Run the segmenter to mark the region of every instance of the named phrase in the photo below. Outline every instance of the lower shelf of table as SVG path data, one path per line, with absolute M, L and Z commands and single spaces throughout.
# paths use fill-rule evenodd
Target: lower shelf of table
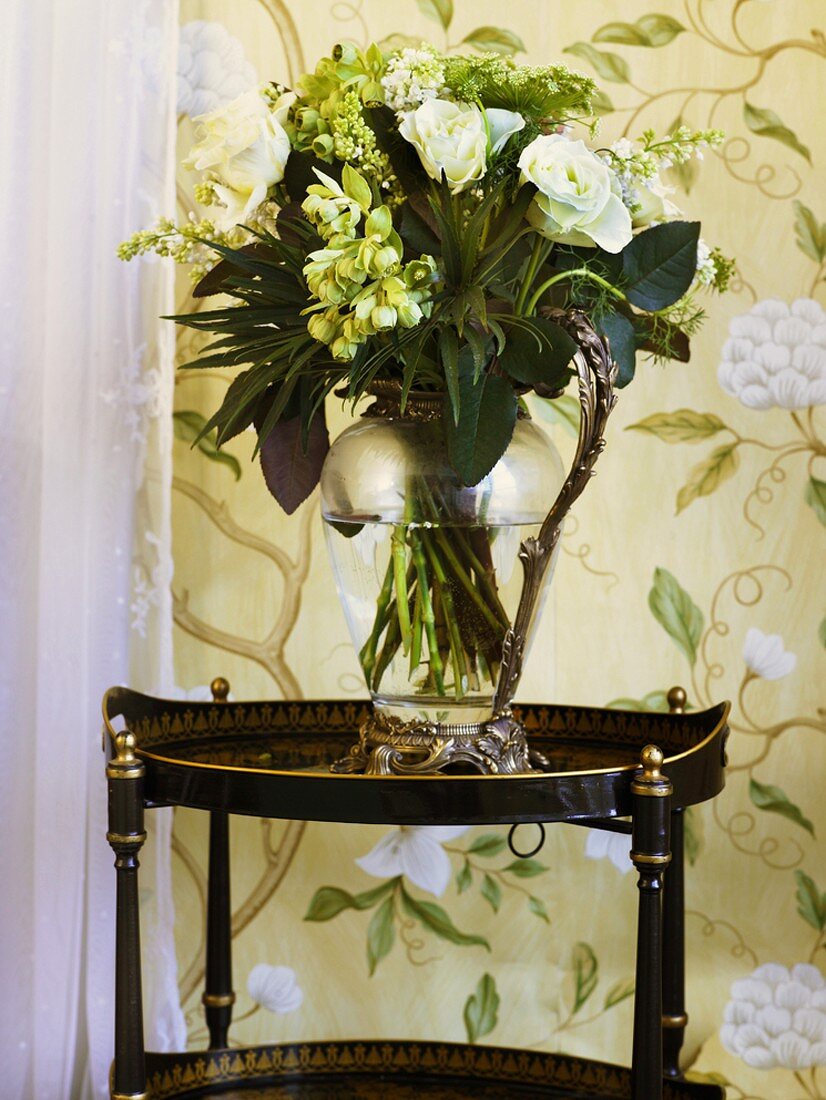
M 443 1100 L 527 1098 L 550 1100 L 631 1100 L 631 1082 L 629 1069 L 571 1056 L 503 1048 L 446 1043 L 384 1040 L 370 1041 L 350 1040 L 241 1048 L 232 1050 L 175 1054 L 146 1054 L 148 1084 L 151 1100 L 191 1100 L 207 1098 L 226 1100 L 380 1100 L 416 1100 L 421 1097 Z M 724 1100 L 724 1092 L 717 1086 L 665 1081 L 664 1100 Z

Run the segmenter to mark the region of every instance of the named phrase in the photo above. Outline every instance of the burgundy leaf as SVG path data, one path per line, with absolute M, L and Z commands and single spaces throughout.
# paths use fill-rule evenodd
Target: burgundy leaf
M 264 478 L 269 491 L 287 514 L 292 514 L 310 494 L 318 483 L 323 462 L 329 448 L 329 438 L 323 412 L 319 412 L 313 419 L 309 432 L 307 452 L 303 451 L 301 437 L 301 416 L 278 421 L 261 446 L 260 459 Z

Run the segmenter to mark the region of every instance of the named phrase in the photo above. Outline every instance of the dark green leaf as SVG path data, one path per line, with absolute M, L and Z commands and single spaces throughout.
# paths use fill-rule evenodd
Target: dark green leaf
M 416 210 L 409 200 L 403 203 L 397 213 L 398 231 L 404 243 L 409 249 L 408 259 L 418 258 L 421 254 L 438 255 L 440 250 L 440 241 L 433 228 L 417 209 Z
M 604 53 L 596 49 L 588 43 L 579 42 L 567 48 L 563 52 L 582 58 L 592 65 L 600 77 L 611 82 L 626 83 L 630 80 L 630 71 L 627 63 L 621 56 L 611 53 Z
M 413 146 L 400 135 L 395 114 L 389 107 L 383 106 L 370 108 L 362 107 L 362 114 L 376 136 L 379 147 L 389 158 L 394 171 L 407 194 L 412 195 L 422 184 L 421 164 Z
M 340 183 L 343 166 L 340 161 L 327 162 L 320 159 L 310 152 L 300 152 L 292 151 L 286 161 L 283 183 L 289 197 L 293 202 L 302 203 L 307 196 L 307 188 L 320 182 L 314 170 L 316 168 Z
M 357 895 L 352 895 L 341 889 L 327 886 L 319 889 L 313 897 L 304 919 L 306 921 L 328 921 L 346 909 L 363 910 L 369 908 L 394 888 L 399 880 L 394 878 L 374 889 Z
M 620 980 L 612 985 L 606 995 L 604 1003 L 604 1011 L 620 1003 L 634 994 L 635 988 L 635 982 L 633 976 L 625 979 Z
M 649 593 L 648 601 L 651 612 L 684 654 L 692 666 L 696 663 L 697 649 L 702 635 L 704 619 L 702 612 L 672 574 L 664 568 L 658 567 L 654 574 L 654 584 Z
M 735 441 L 716 448 L 707 458 L 692 468 L 687 483 L 677 492 L 676 509 L 677 515 L 695 500 L 711 494 L 724 482 L 734 475 L 739 465 L 738 443 Z
M 481 888 L 481 894 L 489 903 L 495 912 L 498 912 L 502 898 L 502 890 L 498 883 L 489 875 L 485 873 Z
M 507 340 L 505 348 L 499 357 L 499 366 L 515 380 L 526 385 L 541 383 L 551 389 L 563 388 L 571 378 L 570 363 L 577 350 L 576 342 L 557 324 L 543 317 L 522 318 L 518 327 L 513 326 L 507 330 Z
M 618 365 L 617 387 L 622 388 L 629 384 L 634 376 L 636 364 L 636 343 L 634 326 L 626 317 L 619 313 L 611 311 L 605 314 L 600 320 L 598 327 L 603 334 L 608 337 L 612 358 Z
M 811 154 L 809 148 L 801 143 L 794 132 L 783 124 L 782 120 L 773 110 L 766 108 L 759 108 L 744 102 L 744 120 L 751 131 L 762 136 L 774 139 L 797 152 L 811 164 Z
M 449 460 L 464 484 L 470 486 L 475 485 L 489 472 L 502 456 L 512 437 L 517 411 L 517 397 L 510 383 L 499 376 L 485 375 L 474 385 L 472 371 L 463 371 L 460 376 L 459 392 L 460 398 L 459 419 L 455 422 L 446 406 L 443 420 Z
M 752 778 L 749 784 L 749 794 L 752 802 L 757 808 L 781 815 L 805 829 L 814 837 L 814 827 L 811 821 L 804 816 L 798 806 L 792 802 L 781 788 L 768 784 L 762 784 Z
M 518 52 L 526 52 L 526 47 L 520 37 L 512 31 L 494 26 L 482 26 L 466 35 L 463 42 L 483 52 L 494 52 L 504 56 L 511 56 Z
M 624 292 L 631 303 L 648 312 L 659 310 L 671 305 L 684 295 L 689 288 L 696 274 L 698 241 L 700 225 L 696 222 L 673 221 L 654 226 L 635 236 L 621 253 L 625 280 Z
M 813 880 L 801 870 L 795 870 L 795 877 L 797 884 L 797 890 L 796 899 L 798 903 L 798 912 L 808 924 L 821 933 L 826 927 L 826 893 L 821 894 Z
M 690 409 L 679 409 L 671 413 L 656 413 L 630 426 L 625 430 L 636 430 L 648 433 L 667 443 L 700 442 L 723 430 L 727 427 L 721 419 L 714 414 L 697 412 Z
M 598 962 L 592 947 L 585 942 L 578 942 L 573 948 L 572 963 L 574 973 L 575 991 L 572 1015 L 576 1015 L 586 1002 L 593 992 L 598 982 Z
M 447 30 L 453 18 L 453 0 L 417 0 L 419 10 L 432 19 L 440 23 L 443 29 Z
M 548 870 L 546 866 L 531 858 L 527 858 L 516 860 L 507 865 L 503 870 L 511 873 L 517 877 L 524 878 L 534 877 Z
M 260 461 L 267 487 L 272 495 L 288 515 L 293 513 L 310 494 L 318 483 L 323 463 L 329 448 L 329 439 L 323 411 L 314 417 L 309 425 L 306 450 L 302 441 L 302 417 L 278 420 L 260 444 Z
M 805 490 L 805 501 L 814 511 L 817 517 L 822 524 L 826 525 L 826 481 L 821 480 L 812 475 L 810 477 Z
M 468 999 L 464 1008 L 464 1020 L 469 1043 L 474 1043 L 480 1038 L 490 1033 L 497 1024 L 500 999 L 497 992 L 495 982 L 491 975 L 486 973 L 480 980 L 474 993 Z
M 472 871 L 468 862 L 466 860 L 456 877 L 456 882 L 458 893 L 460 894 L 466 891 L 472 885 Z
M 794 200 L 794 208 L 796 213 L 795 228 L 798 247 L 810 258 L 819 264 L 826 260 L 826 223 L 819 223 L 811 210 L 798 200 Z
M 530 896 L 528 902 L 528 906 L 531 912 L 550 925 L 550 919 L 545 905 L 542 900 L 534 896 Z
M 458 337 L 455 329 L 446 325 L 439 334 L 439 353 L 445 376 L 450 407 L 454 424 L 458 424 L 461 410 L 461 400 L 459 380 L 459 358 Z
M 679 34 L 685 32 L 686 28 L 676 20 L 669 16 L 654 13 L 644 15 L 633 24 L 618 22 L 609 23 L 598 29 L 592 37 L 592 41 L 648 47 L 660 47 L 669 43 Z
M 443 939 L 458 945 L 480 945 L 490 951 L 490 946 L 486 938 L 476 935 L 463 933 L 455 927 L 448 914 L 441 906 L 413 898 L 403 887 L 401 894 L 403 906 L 409 915 L 420 922 L 427 929 Z
M 374 974 L 378 964 L 391 950 L 395 940 L 394 917 L 394 906 L 393 897 L 389 895 L 376 911 L 368 926 L 367 941 L 367 954 L 370 977 Z
M 213 433 L 203 434 L 208 422 L 201 414 L 193 410 L 180 410 L 173 413 L 173 430 L 176 438 L 183 441 L 193 443 L 203 455 L 212 461 L 228 466 L 232 471 L 237 481 L 241 476 L 241 466 L 236 456 L 218 449 Z
M 468 852 L 484 857 L 492 857 L 500 853 L 506 847 L 506 841 L 505 837 L 499 834 L 483 834 L 475 839 L 467 850 Z

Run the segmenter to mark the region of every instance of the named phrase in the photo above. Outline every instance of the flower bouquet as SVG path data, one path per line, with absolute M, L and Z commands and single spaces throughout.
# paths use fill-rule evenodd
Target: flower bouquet
M 540 531 L 549 503 L 564 477 L 557 455 L 527 415 L 526 395 L 553 402 L 574 375 L 579 344 L 565 318 L 579 310 L 612 353 L 619 388 L 633 380 L 637 355 L 687 361 L 690 337 L 702 320 L 701 290 L 726 288 L 733 264 L 700 240 L 698 223 L 682 219 L 661 173 L 721 141 L 720 132 L 687 130 L 600 145 L 591 111 L 596 89 L 593 80 L 559 65 L 529 67 L 495 54 L 446 56 L 430 46 L 386 50 L 343 43 L 290 89 L 268 84 L 197 120 L 201 129 L 186 164 L 200 175 L 195 197 L 207 210 L 180 226 L 167 219 L 123 244 L 124 259 L 151 250 L 191 265 L 197 309 L 174 320 L 217 337 L 189 367 L 242 367 L 205 429 L 219 446 L 253 426 L 267 486 L 286 512 L 292 512 L 322 479 L 322 507 L 337 580 L 366 681 L 377 703 L 398 719 L 413 713 L 436 722 L 478 719 L 490 711 L 519 597 L 517 554 Z M 329 446 L 324 402 L 333 393 L 354 406 L 368 395 L 376 399 L 364 419 Z

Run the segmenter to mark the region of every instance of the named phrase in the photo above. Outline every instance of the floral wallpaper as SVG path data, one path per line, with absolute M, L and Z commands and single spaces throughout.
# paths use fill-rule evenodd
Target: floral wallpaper
M 684 683 L 693 707 L 734 700 L 728 785 L 718 800 L 687 815 L 688 1035 L 684 1055 L 694 1077 L 726 1084 L 733 1100 L 811 1100 L 826 1097 L 826 813 L 822 792 L 826 753 L 826 592 L 822 582 L 826 518 L 826 202 L 820 187 L 826 151 L 817 105 L 826 47 L 819 0 L 581 0 L 568 5 L 532 0 L 321 0 L 299 5 L 276 0 L 183 0 L 179 60 L 179 133 L 182 152 L 191 143 L 192 119 L 264 79 L 293 80 L 338 39 L 430 38 L 443 48 L 495 48 L 537 62 L 565 61 L 602 79 L 602 132 L 609 140 L 679 123 L 725 128 L 728 137 L 697 179 L 690 164 L 672 169 L 675 198 L 690 216 L 702 198 L 705 237 L 739 258 L 734 293 L 713 301 L 689 365 L 642 366 L 619 402 L 597 478 L 567 527 L 551 600 L 522 686 L 523 698 L 657 709 L 671 683 Z M 471 1040 L 629 1061 L 636 893 L 625 837 L 557 826 L 533 859 L 513 860 L 502 829 L 392 829 L 233 819 L 233 935 L 237 997 L 233 1041 L 386 1036 Z M 250 458 L 253 438 L 239 437 L 224 454 L 188 446 L 229 378 L 181 370 L 177 380 L 174 502 L 176 661 L 180 691 L 197 695 L 216 673 L 229 677 L 236 698 L 359 696 L 363 690 L 324 554 L 315 498 L 288 519 L 275 506 Z M 204 815 L 178 810 L 173 841 L 180 983 L 193 1046 L 206 1036 L 199 1000 L 202 979 L 207 822 Z M 544 424 L 562 450 L 573 448 L 572 398 L 563 398 Z M 182 170 L 178 195 L 184 214 L 193 208 L 191 182 Z M 192 357 L 184 334 L 179 360 Z

